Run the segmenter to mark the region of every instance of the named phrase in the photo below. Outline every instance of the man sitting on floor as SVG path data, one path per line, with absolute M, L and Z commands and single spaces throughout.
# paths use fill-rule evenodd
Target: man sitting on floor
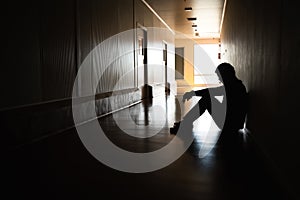
M 182 122 L 176 122 L 170 130 L 171 134 L 176 134 L 178 130 L 190 131 L 191 133 L 193 126 L 193 122 L 197 119 L 207 110 L 210 114 L 219 128 L 222 129 L 222 132 L 228 131 L 233 132 L 243 128 L 244 123 L 246 114 L 246 110 L 247 94 L 246 89 L 242 81 L 237 78 L 235 72 L 234 68 L 231 64 L 227 63 L 221 63 L 217 68 L 215 72 L 223 84 L 222 86 L 195 91 L 186 92 L 183 96 L 183 102 L 190 99 L 194 96 L 200 96 L 202 97 L 199 101 L 183 118 Z M 219 102 L 214 96 L 223 96 L 223 101 Z

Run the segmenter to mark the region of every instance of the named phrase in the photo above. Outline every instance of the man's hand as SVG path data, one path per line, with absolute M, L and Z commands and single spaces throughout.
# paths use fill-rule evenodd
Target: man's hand
M 190 99 L 194 96 L 194 91 L 189 91 L 191 92 L 186 92 L 183 96 L 182 100 L 184 103 L 186 99 L 187 101 Z

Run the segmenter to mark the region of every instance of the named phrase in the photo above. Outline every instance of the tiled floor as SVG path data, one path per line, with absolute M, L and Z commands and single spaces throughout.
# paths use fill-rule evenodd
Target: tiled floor
M 244 136 L 241 134 L 238 142 L 229 147 L 215 145 L 218 134 L 217 130 L 212 134 L 205 134 L 203 127 L 205 123 L 209 125 L 209 118 L 207 114 L 194 125 L 195 140 L 187 151 L 177 160 L 165 168 L 150 173 L 125 173 L 110 168 L 96 160 L 85 148 L 79 138 L 75 129 L 43 140 L 31 145 L 15 151 L 10 154 L 9 161 L 4 163 L 7 168 L 5 172 L 6 176 L 5 189 L 11 199 L 17 198 L 28 199 L 110 199 L 177 199 L 181 200 L 198 199 L 208 200 L 239 199 L 286 199 L 282 191 L 269 175 L 267 170 L 262 161 L 257 158 L 252 148 L 243 140 Z M 181 110 L 173 95 L 167 97 L 163 96 L 155 97 L 151 104 L 143 103 L 98 120 L 109 139 L 123 149 L 135 152 L 150 152 L 161 148 L 170 142 L 175 136 L 169 134 L 169 128 L 176 121 L 180 119 L 180 113 L 188 110 L 191 105 L 185 104 Z M 153 134 L 157 135 L 144 139 L 131 136 L 146 137 Z M 131 126 L 129 121 L 135 122 L 136 126 Z

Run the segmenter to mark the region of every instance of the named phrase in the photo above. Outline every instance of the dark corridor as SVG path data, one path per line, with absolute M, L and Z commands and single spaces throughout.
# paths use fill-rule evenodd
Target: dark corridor
M 300 136 L 298 129 L 300 108 L 298 86 L 300 70 L 300 30 L 298 1 L 288 0 L 129 0 L 17 0 L 1 2 L 1 46 L 0 89 L 1 93 L 0 114 L 2 169 L 2 199 L 152 199 L 202 199 L 206 200 L 241 199 L 300 199 L 300 165 L 299 152 Z M 135 152 L 150 152 L 161 149 L 178 136 L 170 135 L 170 128 L 180 119 L 179 115 L 182 111 L 175 99 L 181 99 L 184 92 L 198 86 L 209 87 L 220 83 L 194 84 L 194 57 L 194 45 L 218 43 L 219 62 L 228 62 L 234 66 L 237 77 L 242 80 L 249 95 L 247 119 L 243 131 L 238 132 L 229 146 L 216 143 L 219 131 L 206 135 L 202 131 L 211 124 L 206 123 L 207 115 L 193 126 L 194 141 L 180 158 L 167 167 L 148 173 L 125 173 L 106 166 L 93 157 L 83 144 L 75 126 L 82 127 L 98 121 L 105 130 L 106 136 L 119 147 Z M 176 73 L 176 48 L 184 48 L 182 75 Z M 199 66 L 201 77 L 214 79 L 211 69 L 202 71 L 206 66 Z M 132 120 L 136 126 L 133 135 L 125 134 Z M 189 109 L 194 101 L 188 101 L 183 109 Z M 77 122 L 74 117 L 74 113 L 80 114 Z M 157 131 L 157 135 L 142 139 Z M 121 128 L 115 119 L 125 127 Z M 137 163 L 137 169 L 141 165 L 146 163 Z M 168 115 L 163 115 L 164 109 Z M 81 73 L 84 68 L 86 73 Z

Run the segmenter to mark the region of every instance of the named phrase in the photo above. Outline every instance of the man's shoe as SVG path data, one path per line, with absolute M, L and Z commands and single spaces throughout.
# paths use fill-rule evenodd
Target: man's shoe
M 180 122 L 181 124 L 180 120 L 179 122 L 175 122 L 173 127 L 170 128 L 170 133 L 172 134 L 176 134 L 177 133 L 180 126 Z
M 178 127 L 171 127 L 170 130 L 170 134 L 175 134 L 173 135 L 177 134 L 178 130 Z
M 179 121 L 174 123 L 174 127 L 179 127 L 181 122 L 182 121 Z

